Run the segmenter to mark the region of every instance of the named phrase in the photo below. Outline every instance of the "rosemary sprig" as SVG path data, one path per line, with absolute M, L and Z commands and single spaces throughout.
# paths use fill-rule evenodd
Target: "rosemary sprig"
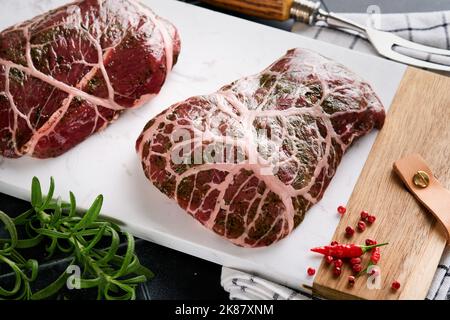
M 127 247 L 123 254 L 119 253 L 121 239 L 119 227 L 113 223 L 99 218 L 103 200 L 102 195 L 98 196 L 87 211 L 81 216 L 77 214 L 75 196 L 71 192 L 69 196 L 70 203 L 63 203 L 60 198 L 53 199 L 55 187 L 53 178 L 50 179 L 50 186 L 46 196 L 43 196 L 39 180 L 35 176 L 32 181 L 31 192 L 31 208 L 14 219 L 0 211 L 0 219 L 9 235 L 8 239 L 0 239 L 0 263 L 8 266 L 15 276 L 15 283 L 12 289 L 7 289 L 0 287 L 0 299 L 43 299 L 52 297 L 70 282 L 75 287 L 80 289 L 97 288 L 97 299 L 119 300 L 136 299 L 136 286 L 153 278 L 153 273 L 141 265 L 135 253 L 133 236 L 126 232 L 122 233 Z M 70 262 L 67 268 L 55 281 L 39 291 L 32 292 L 32 284 L 38 276 L 38 262 L 34 259 L 25 259 L 20 251 L 38 246 L 44 244 L 48 259 L 56 254 L 69 258 Z M 79 270 L 79 278 L 73 278 L 68 270 Z M 22 231 L 23 237 L 19 236 L 18 230 Z

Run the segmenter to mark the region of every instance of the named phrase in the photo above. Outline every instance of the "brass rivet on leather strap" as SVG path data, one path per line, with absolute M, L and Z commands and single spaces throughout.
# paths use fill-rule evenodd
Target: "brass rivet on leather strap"
M 417 186 L 422 188 L 426 188 L 429 185 L 430 181 L 429 175 L 426 172 L 422 171 L 418 171 L 413 177 L 413 183 Z

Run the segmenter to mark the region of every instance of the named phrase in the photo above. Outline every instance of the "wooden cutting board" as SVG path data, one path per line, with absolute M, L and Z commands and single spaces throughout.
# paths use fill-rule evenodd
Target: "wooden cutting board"
M 389 242 L 388 246 L 381 248 L 382 257 L 379 265 L 381 273 L 381 289 L 368 289 L 366 275 L 357 278 L 356 283 L 353 287 L 348 287 L 348 277 L 351 273 L 349 265 L 345 266 L 341 276 L 337 279 L 333 276 L 331 267 L 323 262 L 313 284 L 313 289 L 316 294 L 332 299 L 425 299 L 440 258 L 445 247 L 446 241 L 443 231 L 431 214 L 424 209 L 406 189 L 398 177 L 393 173 L 392 166 L 395 161 L 409 154 L 418 153 L 426 160 L 436 177 L 446 188 L 450 188 L 450 78 L 414 68 L 409 67 L 402 80 L 388 114 L 385 125 L 378 136 L 349 201 L 346 213 L 341 220 L 337 228 L 333 239 L 342 242 L 364 243 L 367 238 L 375 239 L 379 242 Z M 362 233 L 356 232 L 351 241 L 345 237 L 345 228 L 349 225 L 355 227 L 359 219 L 361 210 L 366 210 L 377 216 L 376 222 Z M 391 283 L 397 279 L 401 284 L 401 289 L 394 292 L 391 288 Z

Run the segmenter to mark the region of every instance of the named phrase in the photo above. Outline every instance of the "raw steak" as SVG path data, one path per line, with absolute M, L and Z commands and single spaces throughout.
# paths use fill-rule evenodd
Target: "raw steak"
M 287 236 L 303 219 L 306 211 L 321 199 L 341 160 L 343 154 L 355 139 L 384 124 L 385 113 L 382 104 L 369 85 L 359 77 L 343 66 L 308 50 L 294 49 L 259 74 L 238 80 L 210 95 L 194 97 L 174 105 L 148 122 L 137 142 L 137 150 L 141 158 L 145 175 L 160 191 L 177 201 L 180 206 L 205 226 L 239 246 L 250 247 L 267 246 Z
M 140 106 L 160 91 L 168 73 L 176 62 L 180 49 L 180 43 L 177 31 L 174 26 L 134 0 L 85 0 L 75 2 L 9 28 L 0 33 L 0 155 L 15 158 L 27 154 L 40 158 L 45 158 L 58 156 L 115 120 L 123 110 Z

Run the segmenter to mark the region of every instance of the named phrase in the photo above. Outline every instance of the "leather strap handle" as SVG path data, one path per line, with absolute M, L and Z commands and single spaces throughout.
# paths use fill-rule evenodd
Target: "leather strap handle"
M 444 228 L 446 232 L 447 240 L 448 244 L 450 241 L 450 191 L 444 188 L 435 177 L 423 158 L 419 154 L 414 154 L 405 157 L 399 160 L 394 163 L 394 171 L 398 174 L 409 190 L 434 216 Z

